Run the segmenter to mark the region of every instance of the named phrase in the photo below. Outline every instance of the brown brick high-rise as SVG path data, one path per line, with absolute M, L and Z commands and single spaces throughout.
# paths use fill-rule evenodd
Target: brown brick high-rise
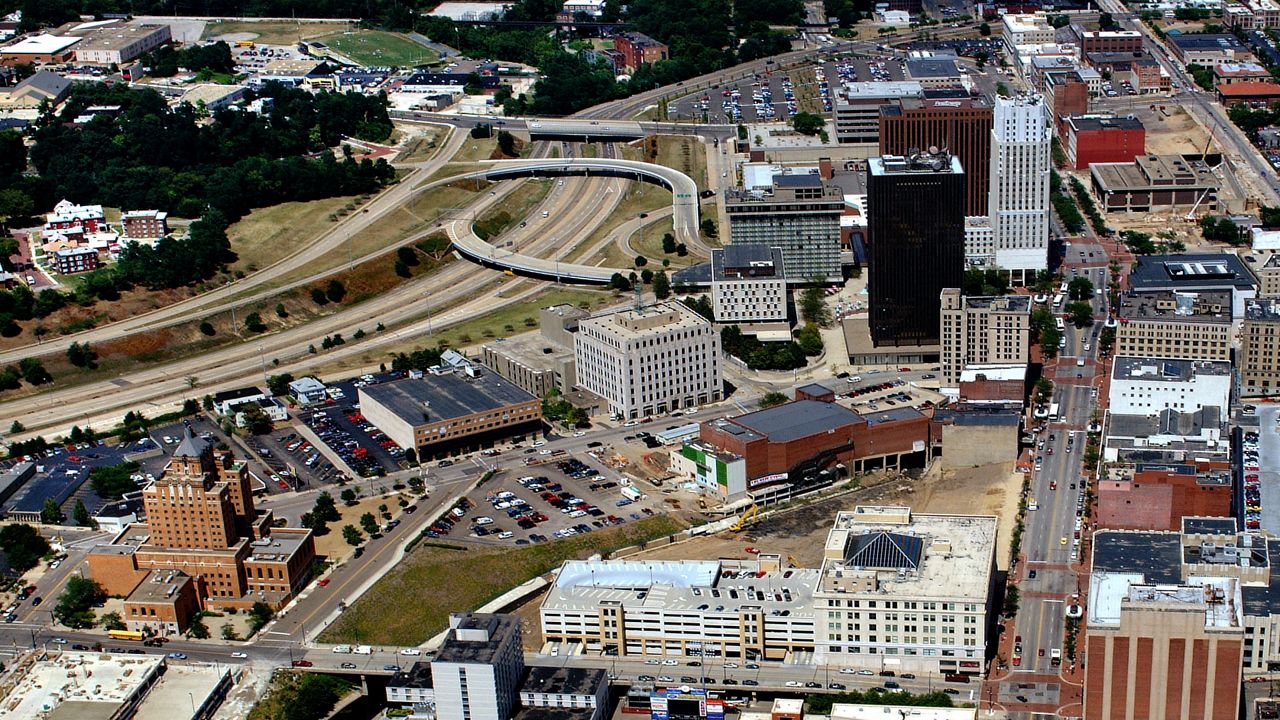
M 965 216 L 983 216 L 988 214 L 989 170 L 991 162 L 991 137 L 993 114 L 991 106 L 980 100 L 966 99 L 926 99 L 904 98 L 895 103 L 881 107 L 879 131 L 879 150 L 881 155 L 906 155 L 912 147 L 925 152 L 930 146 L 945 147 L 959 159 L 966 175 L 965 190 Z

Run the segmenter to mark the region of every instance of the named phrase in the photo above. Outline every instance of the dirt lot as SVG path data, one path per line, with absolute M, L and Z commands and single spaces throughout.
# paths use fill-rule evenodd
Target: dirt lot
M 1152 111 L 1149 104 L 1135 101 L 1133 108 L 1127 111 L 1139 119 L 1147 130 L 1146 143 L 1147 152 L 1153 154 L 1174 154 L 1181 153 L 1198 154 L 1203 152 L 1208 138 L 1203 129 L 1180 107 L 1166 102 L 1163 106 L 1164 111 Z
M 342 528 L 349 523 L 360 529 L 360 517 L 366 512 L 375 514 L 381 526 L 387 522 L 381 517 L 378 510 L 379 505 L 386 504 L 392 513 L 399 513 L 397 499 L 398 495 L 361 497 L 354 506 L 347 506 L 338 498 L 339 492 L 331 492 L 337 501 L 337 508 L 342 517 L 341 520 L 329 523 L 329 533 L 315 539 L 316 555 L 334 560 L 345 555 L 354 549 L 343 539 Z M 365 543 L 369 542 L 366 535 Z M 366 534 L 361 530 L 362 535 Z

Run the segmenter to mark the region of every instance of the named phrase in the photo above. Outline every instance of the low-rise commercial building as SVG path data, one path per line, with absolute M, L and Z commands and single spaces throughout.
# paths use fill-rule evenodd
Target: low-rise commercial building
M 1121 356 L 1185 360 L 1231 361 L 1232 344 L 1232 294 L 1228 291 L 1189 292 L 1164 291 L 1148 293 L 1126 293 L 1121 296 L 1117 314 L 1119 324 L 1116 331 L 1116 355 Z
M 955 406 L 935 411 L 932 424 L 938 428 L 935 437 L 940 438 L 943 448 L 942 461 L 944 469 L 960 469 L 1015 462 L 1020 455 L 1021 403 L 978 404 L 963 402 Z M 1025 383 L 1025 376 L 1018 384 Z
M 1082 56 L 1096 52 L 1139 53 L 1143 51 L 1143 44 L 1142 35 L 1139 31 L 1125 30 L 1087 30 L 1077 24 L 1073 24 L 1072 29 L 1075 35 Z
M 994 596 L 997 523 L 996 517 L 913 513 L 910 507 L 860 506 L 853 511 L 839 512 L 825 545 L 820 579 L 814 593 L 819 640 L 814 659 L 820 664 L 980 677 L 985 658 L 989 614 Z
M 1041 13 L 1028 14 L 1008 13 L 1002 17 L 1002 36 L 1007 52 L 1012 56 L 1016 56 L 1018 46 L 1047 44 L 1055 42 L 1055 29 L 1049 24 L 1045 15 Z
M 83 39 L 75 36 L 62 36 L 45 33 L 26 36 L 15 43 L 0 48 L 0 64 L 7 66 L 57 64 L 70 62 L 74 56 L 74 46 Z
M 535 430 L 541 426 L 541 400 L 490 371 L 469 364 L 460 369 L 451 369 L 386 383 L 365 386 L 359 389 L 360 409 L 363 416 L 402 448 L 414 448 L 421 458 L 440 457 L 492 445 L 495 441 Z
M 924 88 L 919 82 L 911 81 L 893 82 L 849 82 L 838 92 L 833 108 L 836 141 L 840 144 L 879 143 L 879 118 L 882 106 L 894 104 L 905 98 L 924 98 Z
M 1090 166 L 1092 189 L 1105 212 L 1185 212 L 1193 209 L 1211 214 L 1217 207 L 1218 180 L 1206 163 L 1201 160 L 1179 155 L 1144 155 L 1138 157 L 1131 163 L 1095 163 Z
M 16 86 L 0 89 L 0 106 L 9 109 L 35 109 L 46 103 L 55 107 L 70 94 L 71 81 L 51 71 L 41 70 L 31 76 L 22 80 Z
M 958 388 L 961 374 L 966 369 L 992 365 L 1007 366 L 1026 365 L 1029 359 L 1031 297 L 1023 295 L 994 296 L 963 296 L 959 288 L 947 288 L 942 291 L 940 320 L 942 369 L 940 383 L 943 388 Z
M 289 383 L 290 393 L 300 405 L 306 406 L 325 402 L 328 398 L 327 387 L 320 381 L 313 377 L 303 377 Z
M 1111 529 L 1179 531 L 1184 516 L 1227 518 L 1231 516 L 1233 485 L 1230 472 L 1224 463 L 1141 464 L 1112 468 L 1098 483 L 1097 527 Z
M 1261 65 L 1257 63 L 1223 63 L 1213 68 L 1213 73 L 1215 85 L 1228 85 L 1243 82 L 1268 82 L 1272 81 L 1272 75 Z
M 713 315 L 717 323 L 772 323 L 785 322 L 788 317 L 787 289 L 782 248 L 751 244 L 734 244 L 727 247 L 713 249 L 711 259 L 711 290 Z
M 1233 253 L 1180 254 L 1139 256 L 1128 278 L 1129 291 L 1141 294 L 1177 291 L 1188 293 L 1227 291 L 1232 295 L 1232 318 L 1243 317 L 1246 301 L 1257 296 L 1258 280 L 1239 256 Z
M 82 41 L 74 46 L 75 59 L 78 63 L 106 66 L 124 64 L 162 45 L 172 41 L 170 26 L 166 24 L 154 24 L 141 21 L 128 21 L 105 24 L 93 23 L 94 27 L 86 29 Z
M 1254 59 L 1243 43 L 1233 35 L 1226 33 L 1183 33 L 1168 36 L 1166 42 L 1175 57 L 1185 65 L 1196 64 L 1211 68 L 1223 63 L 1236 63 L 1250 61 Z
M 1241 388 L 1242 395 L 1265 396 L 1280 393 L 1280 300 L 1273 297 L 1247 301 L 1241 329 L 1239 363 Z
M 122 615 L 127 629 L 162 635 L 176 635 L 186 632 L 191 620 L 200 609 L 195 580 L 184 572 L 171 570 L 155 570 L 126 598 Z
M 655 305 L 610 312 L 581 320 L 575 339 L 575 359 L 579 386 L 607 401 L 610 411 L 618 417 L 633 419 L 722 400 L 723 382 L 719 336 L 710 322 L 676 300 Z
M 1280 84 L 1269 81 L 1242 81 L 1229 84 L 1218 85 L 1216 89 L 1219 102 L 1228 107 L 1238 104 L 1244 104 L 1256 107 L 1267 106 L 1280 99 Z
M 608 560 L 567 561 L 558 572 L 539 609 L 543 635 L 548 642 L 581 642 L 589 652 L 623 656 L 714 656 L 726 658 L 781 660 L 791 653 L 813 651 L 817 623 L 812 594 L 819 575 L 815 569 L 785 569 L 778 556 L 765 554 L 754 560 L 692 560 L 672 561 Z
M 1223 362 L 1117 357 L 1114 363 L 1109 394 L 1109 407 L 1105 425 L 1105 459 L 1110 462 L 1185 463 L 1200 459 L 1219 461 L 1227 458 L 1230 448 L 1227 432 L 1228 405 L 1232 379 L 1231 363 Z
M 554 708 L 581 712 L 574 715 L 575 720 L 600 720 L 609 708 L 609 680 L 605 670 L 597 668 L 547 667 L 531 667 L 519 690 L 519 699 L 524 712 L 516 716 L 532 720 L 540 716 L 538 711 Z
M 923 87 L 932 88 L 954 87 L 960 85 L 962 76 L 954 59 L 943 57 L 929 57 L 924 58 L 911 59 L 906 62 L 906 75 L 909 80 L 919 82 Z
M 1094 163 L 1131 163 L 1139 156 L 1145 154 L 1145 130 L 1141 122 L 1133 117 L 1094 117 L 1074 117 L 1068 119 L 1065 147 L 1070 166 L 1078 170 L 1086 169 Z

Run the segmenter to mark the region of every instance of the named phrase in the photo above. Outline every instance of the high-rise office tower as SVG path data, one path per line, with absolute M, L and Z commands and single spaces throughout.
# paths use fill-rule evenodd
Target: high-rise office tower
M 1010 272 L 1012 281 L 1025 284 L 1033 279 L 1036 272 L 1047 268 L 1050 227 L 1049 181 L 1051 166 L 1051 120 L 1042 97 L 1034 94 L 1008 98 L 996 97 L 994 106 L 990 168 L 989 213 L 993 236 L 994 257 L 984 258 L 985 264 Z
M 988 214 L 989 174 L 993 116 L 993 109 L 985 100 L 964 98 L 932 99 L 907 97 L 880 108 L 879 150 L 881 155 L 908 155 L 913 149 L 924 150 L 934 146 L 944 148 L 959 158 L 966 174 L 966 216 L 983 216 Z
M 834 283 L 842 280 L 840 253 L 840 219 L 844 209 L 843 195 L 839 187 L 825 183 L 821 176 L 816 174 L 783 174 L 774 176 L 771 189 L 729 190 L 724 197 L 729 224 L 729 245 L 756 245 L 781 248 L 787 281 L 800 283 Z
M 945 153 L 870 158 L 868 162 L 868 205 L 870 333 L 875 346 L 935 345 L 939 343 L 940 294 L 943 288 L 961 286 L 964 268 L 965 177 L 959 158 Z

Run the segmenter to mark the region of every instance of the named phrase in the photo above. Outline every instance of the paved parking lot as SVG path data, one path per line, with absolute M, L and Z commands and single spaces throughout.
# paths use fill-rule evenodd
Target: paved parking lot
M 859 58 L 832 60 L 786 71 L 774 71 L 763 73 L 683 98 L 669 106 L 669 119 L 695 119 L 715 123 L 741 123 L 785 121 L 800 111 L 820 113 L 831 112 L 835 92 L 844 82 L 903 80 L 904 74 L 902 62 L 890 57 Z
M 555 457 L 538 455 L 540 463 L 502 473 L 464 499 L 443 519 L 429 530 L 428 536 L 488 544 L 528 545 L 630 522 L 655 513 L 660 501 L 647 497 L 630 498 L 623 495 L 623 484 L 601 473 L 589 455 L 585 460 L 567 455 Z M 628 490 L 635 497 L 638 493 Z

